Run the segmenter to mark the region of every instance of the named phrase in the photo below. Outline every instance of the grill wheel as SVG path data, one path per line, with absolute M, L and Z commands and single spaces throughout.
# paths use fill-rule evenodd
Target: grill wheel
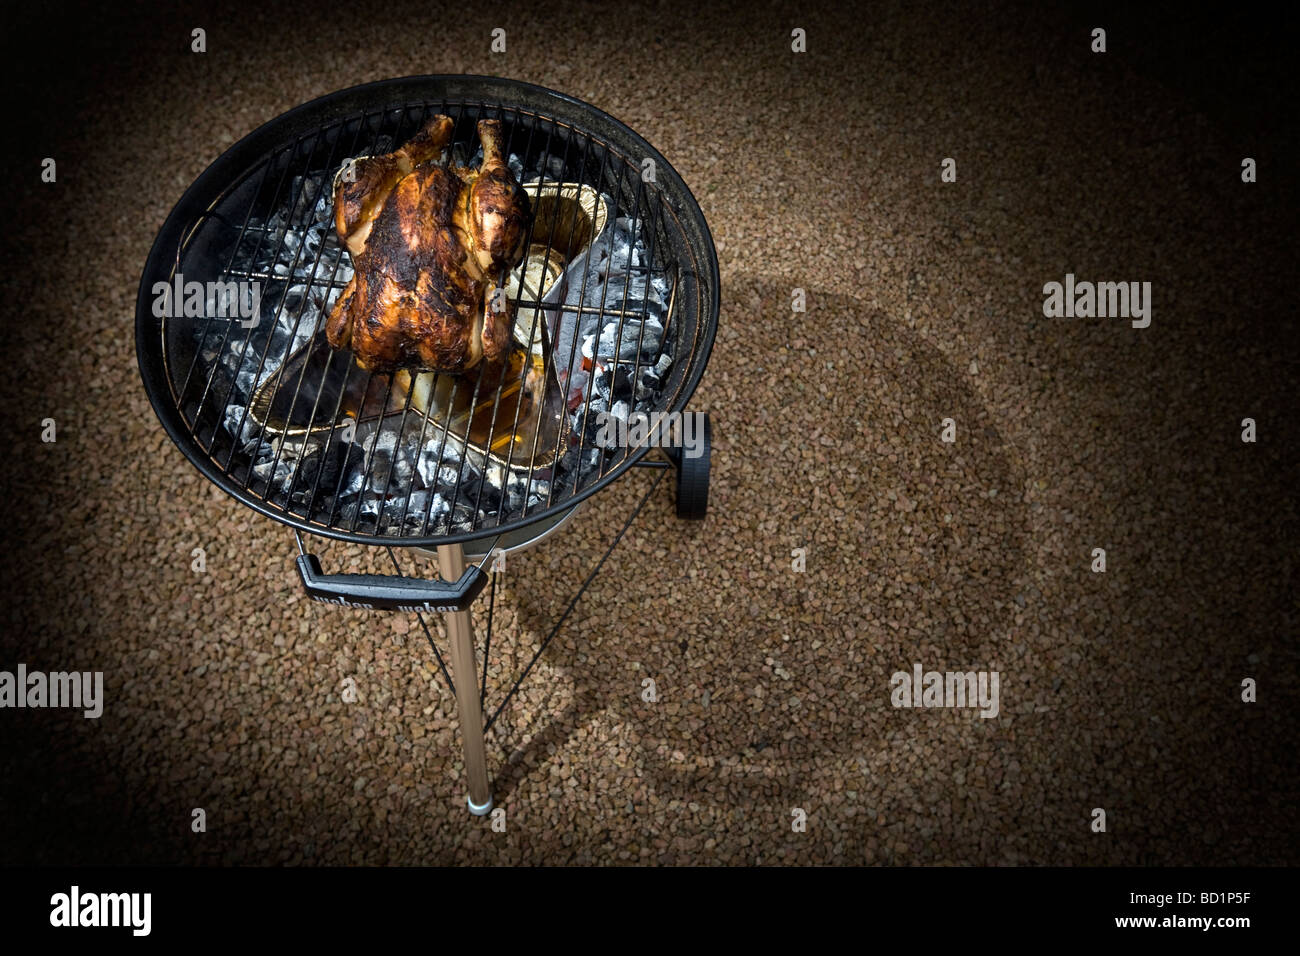
M 689 457 L 679 448 L 670 449 L 670 459 L 677 468 L 676 487 L 676 513 L 679 518 L 691 520 L 702 520 L 707 514 L 711 452 L 711 426 L 708 414 L 704 412 L 700 454 L 696 457 Z

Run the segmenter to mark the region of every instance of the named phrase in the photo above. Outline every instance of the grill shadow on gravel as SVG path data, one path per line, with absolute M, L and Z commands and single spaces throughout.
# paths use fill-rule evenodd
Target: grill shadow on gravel
M 1024 479 L 967 373 L 908 325 L 850 297 L 811 290 L 805 314 L 790 311 L 790 290 L 766 279 L 732 282 L 702 405 L 713 417 L 715 448 L 710 516 L 701 526 L 678 521 L 671 515 L 671 495 L 659 493 L 628 534 L 664 549 L 665 557 L 619 579 L 632 587 L 610 598 L 596 579 L 579 620 L 545 652 L 545 661 L 568 674 L 574 685 L 563 711 L 539 719 L 544 725 L 497 779 L 504 790 L 518 785 L 529 752 L 557 746 L 603 709 L 628 723 L 644 776 L 658 797 L 704 804 L 788 804 L 816 789 L 815 770 L 829 756 L 871 766 L 887 756 L 892 740 L 915 729 L 915 712 L 897 712 L 889 705 L 889 675 L 919 662 L 942 669 L 986 669 L 1003 654 L 993 620 L 1029 578 L 1024 547 L 1028 511 L 1018 491 Z M 641 666 L 613 685 L 572 664 L 573 643 L 602 632 L 609 652 Z M 532 589 L 514 595 L 521 624 L 544 635 L 554 617 L 553 603 Z M 712 604 L 692 602 L 691 573 L 709 577 L 709 594 L 727 598 Z M 654 678 L 661 701 L 645 703 L 640 680 Z M 957 422 L 957 443 L 939 439 L 944 418 Z M 795 548 L 807 549 L 805 573 L 793 571 Z M 674 585 L 678 603 L 661 602 L 663 584 Z M 836 329 L 833 339 L 813 330 Z

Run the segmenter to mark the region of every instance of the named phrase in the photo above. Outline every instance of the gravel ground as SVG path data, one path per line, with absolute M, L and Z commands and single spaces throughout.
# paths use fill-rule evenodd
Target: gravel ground
M 1215 24 L 1186 22 L 1187 44 L 1112 13 L 1107 55 L 1088 51 L 1094 17 L 1027 4 L 995 13 L 889 7 L 850 17 L 820 6 L 468 9 L 423 27 L 424 8 L 288 7 L 154 14 L 128 4 L 101 20 L 71 20 L 52 47 L 49 21 L 20 22 L 12 35 L 38 58 L 25 140 L 8 151 L 17 210 L 6 233 L 4 408 L 7 618 L 2 668 L 104 671 L 104 716 L 26 710 L 0 712 L 0 861 L 392 864 L 463 863 L 1275 864 L 1296 862 L 1294 500 L 1293 330 L 1294 163 L 1266 64 Z M 415 618 L 312 606 L 299 592 L 289 530 L 242 507 L 205 481 L 163 434 L 140 385 L 132 334 L 136 285 L 153 237 L 182 190 L 221 152 L 259 123 L 322 93 L 386 76 L 433 72 L 502 74 L 555 88 L 604 108 L 655 143 L 693 189 L 715 234 L 724 288 L 717 345 L 693 406 L 712 413 L 715 444 L 710 518 L 699 526 L 678 522 L 664 481 L 487 741 L 504 833 L 466 815 L 456 711 Z M 510 559 L 499 590 L 487 682 L 494 700 L 528 659 L 653 475 L 638 472 L 595 497 L 555 542 Z M 1155 312 L 1146 330 L 1119 319 L 1044 319 L 1042 285 L 1069 272 L 1087 280 L 1150 280 Z M 1001 714 L 891 707 L 890 675 L 914 666 L 1000 672 Z M 383 570 L 370 548 L 322 545 L 326 568 Z M 1232 67 L 1224 86 L 1188 93 L 1190 77 Z M 57 184 L 37 183 L 45 155 L 58 158 Z M 1259 183 L 1240 182 L 1241 157 L 1259 160 Z M 207 29 L 207 54 L 188 52 L 192 26 Z M 495 26 L 508 28 L 506 54 L 488 50 Z M 790 51 L 792 28 L 807 29 L 808 53 Z M 1258 703 L 1239 700 L 1245 677 L 1259 681 Z M 1259 441 L 1240 441 L 1242 418 L 1256 418 Z M 957 159 L 957 183 L 939 181 L 944 157 Z M 1107 550 L 1106 573 L 1089 571 L 1094 547 Z M 190 832 L 192 808 L 206 810 L 207 832 Z M 57 442 L 39 441 L 44 418 L 56 419 Z M 1106 809 L 1107 832 L 1092 832 L 1093 808 Z M 957 423 L 956 443 L 939 440 L 944 418 Z M 206 549 L 206 573 L 191 570 L 193 548 Z M 661 699 L 641 700 L 649 676 Z

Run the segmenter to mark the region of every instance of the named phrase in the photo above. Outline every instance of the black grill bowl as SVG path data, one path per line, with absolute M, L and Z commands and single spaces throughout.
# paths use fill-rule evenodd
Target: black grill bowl
M 720 296 L 717 256 L 701 208 L 680 176 L 650 144 L 622 123 L 588 104 L 542 87 L 499 78 L 471 76 L 418 76 L 380 81 L 320 97 L 262 125 L 218 157 L 185 192 L 162 226 L 144 268 L 137 302 L 136 337 L 138 363 L 149 399 L 170 437 L 204 475 L 248 507 L 302 531 L 360 543 L 427 547 L 497 536 L 555 518 L 618 478 L 647 453 L 645 447 L 618 452 L 585 479 L 554 484 L 549 501 L 525 510 L 502 509 L 466 530 L 427 522 L 417 529 L 384 530 L 378 517 L 345 519 L 334 503 L 326 510 L 317 494 L 295 504 L 269 492 L 264 480 L 250 470 L 250 457 L 221 424 L 231 383 L 196 360 L 196 337 L 205 322 L 204 347 L 220 342 L 265 358 L 266 368 L 279 366 L 288 350 L 271 344 L 264 329 L 248 329 L 228 318 L 155 316 L 155 284 L 172 282 L 177 271 L 189 282 L 230 282 L 229 265 L 236 246 L 253 240 L 249 224 L 293 203 L 296 177 L 332 173 L 347 157 L 381 151 L 406 140 L 428 116 L 443 112 L 456 120 L 455 142 L 473 150 L 475 122 L 482 117 L 501 120 L 508 151 L 521 155 L 525 168 L 542 152 L 564 158 L 553 179 L 590 184 L 613 199 L 613 215 L 642 220 L 650 267 L 673 279 L 674 290 L 665 338 L 674 351 L 673 364 L 650 411 L 683 412 L 701 378 L 714 341 Z M 334 277 L 337 262 L 307 250 L 302 261 L 311 267 L 310 296 L 341 286 Z M 384 487 L 399 498 L 410 491 L 390 474 Z M 654 161 L 653 183 L 640 176 L 646 159 Z M 267 231 L 259 241 L 284 242 Z M 322 410 L 321 419 L 333 420 L 332 410 Z M 362 376 L 352 363 L 347 374 Z

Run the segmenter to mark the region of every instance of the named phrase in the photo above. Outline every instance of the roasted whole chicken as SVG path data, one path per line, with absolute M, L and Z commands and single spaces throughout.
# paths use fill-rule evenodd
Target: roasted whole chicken
M 529 199 L 506 165 L 499 121 L 482 119 L 477 125 L 484 156 L 478 169 L 443 165 L 439 160 L 452 135 L 453 120 L 439 114 L 395 153 L 355 160 L 339 177 L 335 187 L 335 226 L 352 257 L 354 276 L 333 307 L 326 326 L 327 342 L 336 349 L 350 348 L 362 369 L 380 374 L 400 369 L 460 373 L 485 361 L 494 366 L 506 360 L 511 348 L 514 317 L 502 289 L 509 270 L 519 263 L 529 231 Z

